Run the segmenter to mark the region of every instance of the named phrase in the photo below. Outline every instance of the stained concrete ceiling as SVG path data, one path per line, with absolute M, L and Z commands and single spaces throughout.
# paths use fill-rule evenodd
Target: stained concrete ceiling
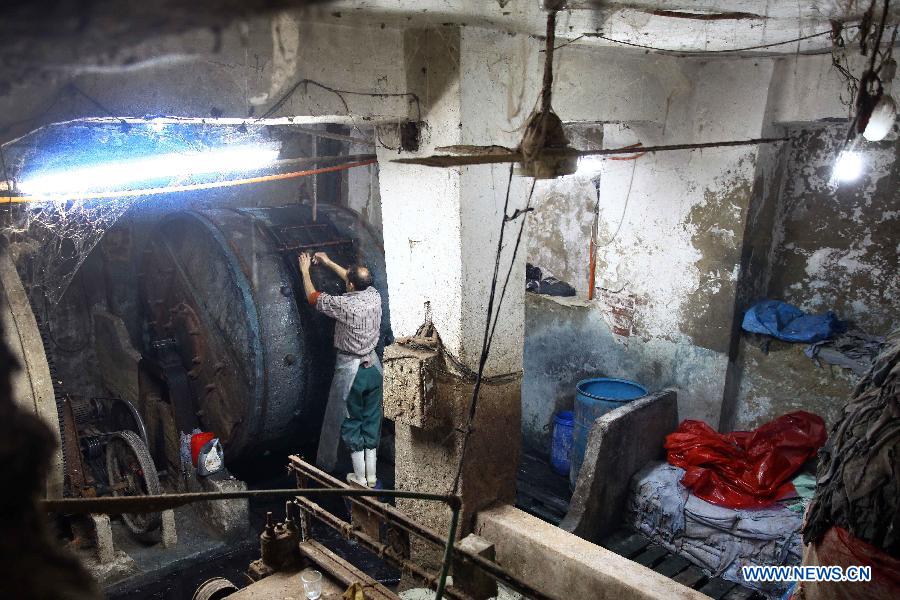
M 539 0 L 197 0 L 187 3 L 180 0 L 149 0 L 123 3 L 118 0 L 6 0 L 0 30 L 4 43 L 0 48 L 0 68 L 14 63 L 36 65 L 59 54 L 69 59 L 98 51 L 104 54 L 151 37 L 202 27 L 219 28 L 234 20 L 283 9 L 302 9 L 309 19 L 351 24 L 384 24 L 391 27 L 438 26 L 445 24 L 471 25 L 539 36 L 544 34 L 545 13 Z M 558 36 L 569 40 L 588 33 L 576 43 L 594 45 L 618 45 L 612 40 L 685 52 L 726 51 L 775 43 L 829 31 L 829 19 L 856 21 L 873 0 L 569 0 L 559 19 Z M 751 51 L 773 53 L 825 50 L 831 45 L 827 34 L 805 40 Z M 893 2 L 892 21 L 900 21 L 900 2 Z
M 727 51 L 776 43 L 830 31 L 830 19 L 857 22 L 872 0 L 637 0 L 617 1 L 595 0 L 569 0 L 559 20 L 558 36 L 570 39 L 586 34 L 577 43 L 593 45 L 619 45 L 612 40 L 684 52 Z M 539 0 L 417 0 L 410 2 L 398 0 L 336 0 L 319 6 L 315 11 L 320 17 L 342 18 L 347 21 L 378 20 L 394 25 L 430 25 L 448 23 L 481 26 L 536 35 L 544 35 L 545 14 Z M 829 35 L 822 35 L 800 42 L 750 50 L 757 52 L 790 54 L 800 51 L 816 51 L 830 48 Z M 900 19 L 900 1 L 891 10 L 893 21 Z
M 336 24 L 380 28 L 439 28 L 445 26 L 480 27 L 535 36 L 544 36 L 546 14 L 539 0 L 192 0 L 145 0 L 136 3 L 117 0 L 5 0 L 0 32 L 0 101 L 12 102 L 17 89 L 58 89 L 82 72 L 128 72 L 163 66 L 183 58 L 187 37 L 208 41 L 210 54 L 218 54 L 225 30 L 247 31 L 252 18 L 290 9 L 300 19 Z M 872 0 L 569 0 L 567 9 L 558 16 L 557 37 L 580 45 L 615 46 L 625 52 L 644 52 L 642 46 L 728 57 L 728 52 L 811 36 L 801 41 L 744 51 L 740 54 L 792 54 L 796 52 L 827 52 L 831 49 L 829 19 L 836 18 L 854 24 Z M 890 23 L 900 22 L 900 0 L 893 0 Z M 186 31 L 198 31 L 198 36 L 175 36 Z M 16 127 L 24 127 L 15 116 L 8 117 Z

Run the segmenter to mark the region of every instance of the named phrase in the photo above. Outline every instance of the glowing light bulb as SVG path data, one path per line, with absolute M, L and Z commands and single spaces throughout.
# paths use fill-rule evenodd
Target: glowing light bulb
M 884 94 L 874 108 L 866 128 L 862 134 L 868 141 L 881 141 L 889 134 L 893 127 L 897 117 L 897 105 L 893 98 L 888 94 Z
M 863 162 L 861 157 L 857 152 L 851 151 L 842 151 L 836 160 L 832 176 L 834 180 L 842 182 L 847 182 L 855 180 L 862 174 Z

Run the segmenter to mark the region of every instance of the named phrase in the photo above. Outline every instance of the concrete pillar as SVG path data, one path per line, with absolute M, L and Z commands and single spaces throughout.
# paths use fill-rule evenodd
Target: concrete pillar
M 116 553 L 113 540 L 111 528 L 111 524 L 109 516 L 104 514 L 90 514 L 91 521 L 92 521 L 97 562 L 101 564 L 107 564 L 112 562 L 115 558 Z
M 476 371 L 483 339 L 489 295 L 509 173 L 509 165 L 441 169 L 397 164 L 391 159 L 414 154 L 396 149 L 397 132 L 389 126 L 379 129 L 380 190 L 393 331 L 397 337 L 412 335 L 425 320 L 427 309 L 447 351 L 469 370 Z M 466 33 L 455 27 L 405 33 L 404 43 L 408 87 L 420 97 L 424 124 L 418 154 L 430 154 L 439 146 L 466 143 L 502 143 L 515 146 L 517 135 L 502 112 L 504 92 L 487 70 L 477 68 L 484 55 L 466 52 Z M 513 501 L 519 452 L 521 419 L 520 391 L 524 329 L 524 243 L 512 271 L 484 376 L 491 380 L 483 386 L 459 489 L 463 500 L 463 533 L 469 529 L 474 512 L 496 501 Z M 464 378 L 441 373 L 436 376 L 436 402 L 445 417 L 443 427 L 429 430 L 398 422 L 396 436 L 396 483 L 398 488 L 445 493 L 451 491 L 461 452 L 472 383 Z M 402 500 L 399 507 L 422 523 L 444 532 L 450 519 L 446 508 L 430 503 Z M 509 268 L 519 221 L 507 227 L 498 291 Z M 509 212 L 524 205 L 530 180 L 512 178 Z M 486 131 L 480 126 L 477 135 L 465 124 L 492 122 L 496 131 L 510 130 L 505 139 L 472 139 Z
M 454 562 L 453 567 L 454 585 L 459 587 L 464 592 L 476 600 L 485 600 L 496 597 L 498 593 L 497 581 L 472 564 L 457 558 Z M 459 543 L 459 547 L 492 561 L 496 560 L 494 544 L 474 534 L 469 534 Z
M 173 548 L 177 543 L 177 533 L 174 510 L 170 509 L 161 512 L 161 543 L 164 548 Z

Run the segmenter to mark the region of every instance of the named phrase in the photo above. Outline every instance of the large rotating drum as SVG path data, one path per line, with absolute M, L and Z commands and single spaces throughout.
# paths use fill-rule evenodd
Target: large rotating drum
M 164 342 L 174 348 L 186 375 L 190 396 L 171 399 L 183 419 L 194 414 L 201 427 L 221 437 L 229 462 L 274 447 L 288 447 L 315 440 L 319 430 L 334 362 L 333 323 L 306 303 L 295 258 L 302 251 L 325 251 L 342 266 L 357 263 L 368 265 L 383 299 L 382 344 L 390 335 L 383 250 L 376 236 L 351 211 L 330 205 L 319 205 L 315 222 L 310 207 L 297 205 L 264 209 L 218 209 L 177 213 L 165 219 L 151 238 L 144 255 L 141 280 L 150 346 Z M 318 290 L 338 294 L 344 291 L 344 284 L 326 268 L 314 266 L 312 275 Z
M 0 332 L 7 346 L 18 361 L 20 368 L 12 377 L 12 398 L 23 409 L 41 418 L 50 428 L 60 443 L 60 430 L 57 406 L 51 374 L 39 329 L 24 288 L 4 243 L 0 239 Z M 64 478 L 63 453 L 58 447 L 52 459 L 45 489 L 46 497 L 54 498 L 63 496 Z

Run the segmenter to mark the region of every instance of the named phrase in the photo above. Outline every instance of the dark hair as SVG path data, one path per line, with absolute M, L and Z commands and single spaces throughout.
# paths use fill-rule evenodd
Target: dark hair
M 347 277 L 350 283 L 352 283 L 355 290 L 360 291 L 365 290 L 373 284 L 373 278 L 368 268 L 360 265 L 352 265 L 347 270 Z

